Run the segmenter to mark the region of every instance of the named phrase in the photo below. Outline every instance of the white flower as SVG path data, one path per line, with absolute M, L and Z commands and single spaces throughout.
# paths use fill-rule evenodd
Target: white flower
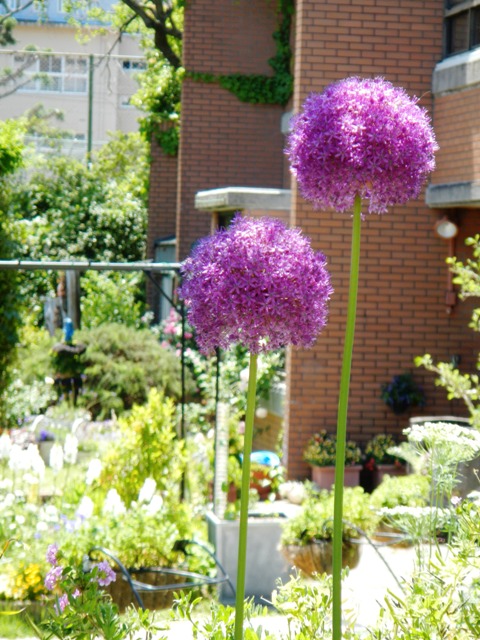
M 55 442 L 52 447 L 50 452 L 49 461 L 49 465 L 53 471 L 57 473 L 61 471 L 63 467 L 64 462 L 64 458 L 63 449 L 61 445 Z
M 22 449 L 19 445 L 13 444 L 10 451 L 9 463 L 9 468 L 15 473 L 23 471 L 28 471 L 30 468 L 30 456 L 27 452 L 27 450 Z
M 30 467 L 33 472 L 37 478 L 42 479 L 45 473 L 45 465 L 44 461 L 41 456 L 37 445 L 29 445 L 28 451 L 30 455 Z
M 77 508 L 75 515 L 80 518 L 87 519 L 91 518 L 94 508 L 94 504 L 92 500 L 87 496 L 83 496 Z
M 426 422 L 426 423 L 407 428 L 404 432 L 410 442 L 418 444 L 429 450 L 437 448 L 445 454 L 449 462 L 453 465 L 459 462 L 471 460 L 480 454 L 480 433 L 475 429 L 454 424 L 438 422 Z
M 78 440 L 76 436 L 70 433 L 66 435 L 64 446 L 64 459 L 66 463 L 71 464 L 75 464 L 78 454 Z
M 149 503 L 152 499 L 155 493 L 156 489 L 156 481 L 151 478 L 147 478 L 144 483 L 139 492 L 138 499 L 138 503 Z
M 92 485 L 94 481 L 99 478 L 102 470 L 102 462 L 97 458 L 95 458 L 90 461 L 86 474 L 86 478 L 85 481 L 88 486 Z
M 153 516 L 160 512 L 163 506 L 163 500 L 161 496 L 157 494 L 153 496 L 153 497 L 149 504 L 143 506 L 144 509 L 148 515 Z
M 123 502 L 116 489 L 110 489 L 107 494 L 104 503 L 102 511 L 103 515 L 111 515 L 117 517 L 126 513 L 126 508 Z
M 8 459 L 9 457 L 12 444 L 10 437 L 7 433 L 3 433 L 0 437 L 0 459 Z

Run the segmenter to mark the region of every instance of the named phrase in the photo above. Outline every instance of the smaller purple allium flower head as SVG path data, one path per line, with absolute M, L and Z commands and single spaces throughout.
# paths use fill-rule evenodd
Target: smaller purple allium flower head
M 97 567 L 97 581 L 100 586 L 107 586 L 116 580 L 116 575 L 115 573 L 107 561 L 102 561 L 94 565 L 94 567 Z
M 58 559 L 57 555 L 59 550 L 58 545 L 55 543 L 48 546 L 46 554 L 46 558 L 47 562 L 53 566 L 56 566 L 58 563 Z
M 427 111 L 419 106 L 416 98 L 411 99 L 402 88 L 395 87 L 383 78 L 365 79 L 351 77 L 329 85 L 322 93 L 310 95 L 304 103 L 303 111 L 293 118 L 286 150 L 291 166 L 291 171 L 296 178 L 303 196 L 317 208 L 333 208 L 339 211 L 351 210 L 356 194 L 369 201 L 369 212 L 384 213 L 388 206 L 405 203 L 410 199 L 417 197 L 427 176 L 435 167 L 434 153 L 438 148 Z
M 57 565 L 52 568 L 46 575 L 44 583 L 47 590 L 53 590 L 61 578 L 63 573 L 63 566 Z
M 182 267 L 183 281 L 178 294 L 188 305 L 188 320 L 196 330 L 196 339 L 202 353 L 209 354 L 217 347 L 225 349 L 235 343 L 241 343 L 254 354 L 288 345 L 311 347 L 326 322 L 328 301 L 333 291 L 324 254 L 313 251 L 309 240 L 297 229 L 289 229 L 279 220 L 267 217 L 250 218 L 237 215 L 228 229 L 223 229 L 200 241 Z

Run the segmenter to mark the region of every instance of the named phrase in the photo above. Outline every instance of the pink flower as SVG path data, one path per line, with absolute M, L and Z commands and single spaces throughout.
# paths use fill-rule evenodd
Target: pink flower
M 68 594 L 64 593 L 59 597 L 57 602 L 54 606 L 57 615 L 60 615 L 70 603 L 70 598 L 69 600 Z M 75 599 L 77 598 L 82 594 L 78 588 L 72 593 L 72 598 Z
M 63 567 L 58 565 L 52 568 L 47 574 L 44 581 L 45 587 L 49 590 L 53 590 L 62 576 L 63 572 Z
M 48 546 L 46 554 L 46 559 L 52 566 L 56 566 L 58 563 L 57 555 L 58 553 L 58 545 L 56 544 L 52 544 Z
M 239 341 L 255 354 L 290 344 L 298 346 L 311 346 L 327 320 L 327 304 L 332 292 L 325 256 L 312 250 L 309 240 L 297 229 L 288 229 L 281 221 L 271 218 L 244 218 L 237 214 L 228 230 L 220 230 L 199 242 L 183 265 L 183 282 L 178 292 L 188 306 L 188 319 L 196 330 L 196 338 L 202 353 L 209 354 L 217 347 L 226 348 Z
M 417 99 L 411 99 L 402 88 L 397 88 L 383 78 L 363 79 L 352 77 L 330 85 L 320 94 L 312 94 L 306 100 L 302 112 L 294 117 L 286 151 L 290 159 L 291 170 L 297 179 L 303 196 L 318 208 L 331 207 L 339 211 L 351 210 L 356 194 L 369 200 L 369 212 L 384 213 L 390 205 L 405 203 L 418 195 L 427 176 L 435 167 L 434 153 L 438 148 L 427 111 L 417 105 Z
M 97 581 L 100 586 L 107 586 L 116 580 L 116 575 L 110 566 L 107 561 L 101 561 L 93 566 L 98 568 L 97 577 Z

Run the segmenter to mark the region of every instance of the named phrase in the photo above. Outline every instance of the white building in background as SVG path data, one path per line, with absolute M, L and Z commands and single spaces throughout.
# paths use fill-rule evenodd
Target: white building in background
M 116 33 L 107 31 L 106 35 L 97 35 L 83 43 L 78 41 L 76 28 L 68 24 L 67 15 L 62 10 L 62 0 L 47 0 L 45 11 L 41 16 L 33 6 L 15 15 L 18 23 L 13 32 L 16 43 L 12 46 L 0 48 L 0 69 L 16 69 L 26 66 L 20 81 L 22 86 L 12 94 L 0 98 L 0 120 L 19 117 L 27 111 L 40 104 L 46 109 L 55 109 L 62 112 L 64 120 L 52 121 L 53 126 L 67 130 L 73 134 L 73 141 L 67 144 L 80 153 L 84 153 L 89 139 L 93 149 L 108 140 L 107 132 L 118 130 L 125 132 L 137 131 L 141 112 L 130 105 L 130 99 L 138 87 L 134 72 L 144 69 L 145 63 L 136 38 L 125 34 L 119 41 Z M 101 6 L 107 8 L 114 3 L 108 0 L 101 0 Z M 0 96 L 10 89 L 8 85 L 0 89 Z M 33 56 L 28 50 L 33 44 L 37 50 Z M 9 0 L 12 5 L 16 4 L 19 0 Z

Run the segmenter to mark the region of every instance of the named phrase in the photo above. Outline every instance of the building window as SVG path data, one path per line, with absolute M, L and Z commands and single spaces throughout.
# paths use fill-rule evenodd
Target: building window
M 446 56 L 451 55 L 473 49 L 480 46 L 480 0 L 446 0 L 445 21 L 446 49 Z
M 74 56 L 61 56 L 47 55 L 39 57 L 35 64 L 31 66 L 26 74 L 31 77 L 30 82 L 22 87 L 21 91 L 26 92 L 48 92 L 63 93 L 86 94 L 88 85 L 88 66 L 87 59 Z M 19 66 L 24 62 L 24 56 L 15 56 L 15 63 Z
M 122 64 L 122 68 L 124 72 L 129 73 L 134 73 L 146 70 L 146 62 L 143 60 L 136 60 L 126 59 L 128 60 L 123 60 Z

